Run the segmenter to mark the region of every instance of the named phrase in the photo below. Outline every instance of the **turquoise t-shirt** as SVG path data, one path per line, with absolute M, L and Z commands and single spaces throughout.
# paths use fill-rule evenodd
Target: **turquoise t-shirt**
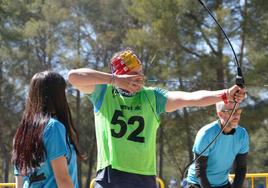
M 209 181 L 212 187 L 216 187 L 224 185 L 228 182 L 228 175 L 232 167 L 234 161 L 237 154 L 246 154 L 249 150 L 249 137 L 247 132 L 245 128 L 238 126 L 234 134 L 230 135 L 221 134 L 216 141 L 211 145 L 208 150 L 201 155 L 208 157 L 206 173 Z M 193 153 L 200 154 L 204 149 L 215 137 L 221 130 L 220 126 L 219 121 L 215 121 L 203 127 L 198 131 L 193 148 Z M 196 184 L 200 184 L 198 179 L 195 173 L 195 164 L 192 164 L 189 169 L 188 173 L 187 180 L 190 183 Z
M 73 145 L 70 143 L 71 151 L 66 141 L 66 129 L 62 123 L 55 119 L 51 118 L 47 124 L 44 130 L 43 137 L 43 141 L 45 149 L 45 153 L 46 153 L 44 161 L 39 168 L 34 169 L 34 173 L 37 175 L 44 173 L 45 179 L 40 181 L 35 182 L 29 185 L 29 179 L 30 175 L 28 176 L 23 176 L 23 188 L 57 188 L 56 182 L 51 164 L 51 161 L 63 156 L 67 158 L 69 174 L 71 178 L 75 188 L 78 188 L 77 169 L 77 163 L 76 153 Z M 19 175 L 19 173 L 15 168 L 14 173 L 15 175 Z

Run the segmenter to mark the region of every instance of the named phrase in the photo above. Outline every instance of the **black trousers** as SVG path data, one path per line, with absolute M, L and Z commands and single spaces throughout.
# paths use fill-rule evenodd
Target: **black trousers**
M 111 168 L 111 167 L 107 167 L 97 172 L 96 180 L 94 186 L 94 188 L 157 188 L 156 180 L 156 176 L 151 176 L 135 174 L 131 173 L 124 172 L 114 169 Z

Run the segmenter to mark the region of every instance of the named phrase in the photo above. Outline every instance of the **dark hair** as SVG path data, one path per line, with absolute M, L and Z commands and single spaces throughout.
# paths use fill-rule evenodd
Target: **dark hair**
M 44 157 L 45 153 L 43 141 L 43 132 L 46 125 L 51 117 L 55 117 L 66 127 L 66 141 L 69 136 L 70 143 L 74 145 L 75 150 L 79 157 L 80 155 L 78 148 L 78 140 L 76 131 L 73 124 L 70 111 L 65 92 L 66 83 L 63 77 L 57 73 L 49 71 L 43 71 L 35 74 L 32 78 L 30 84 L 28 96 L 26 102 L 26 106 L 18 129 L 14 137 L 13 141 L 12 162 L 19 171 L 21 175 L 27 175 L 30 170 L 41 165 L 39 164 L 44 161 Z M 67 142 L 70 148 L 68 140 Z

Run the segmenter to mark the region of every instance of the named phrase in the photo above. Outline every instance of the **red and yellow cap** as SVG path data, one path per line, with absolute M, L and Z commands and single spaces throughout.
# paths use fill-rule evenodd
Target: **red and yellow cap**
M 138 58 L 134 53 L 132 50 L 125 50 L 123 51 L 118 53 L 113 57 L 111 61 L 111 65 L 112 73 L 119 75 L 125 74 L 130 71 L 139 67 L 142 65 L 140 60 Z

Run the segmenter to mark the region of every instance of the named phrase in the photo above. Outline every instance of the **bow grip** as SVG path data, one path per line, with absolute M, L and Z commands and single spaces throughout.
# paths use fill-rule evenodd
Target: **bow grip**
M 236 81 L 236 85 L 237 85 L 242 88 L 244 87 L 244 80 L 241 68 L 239 67 L 237 67 L 237 72 Z

